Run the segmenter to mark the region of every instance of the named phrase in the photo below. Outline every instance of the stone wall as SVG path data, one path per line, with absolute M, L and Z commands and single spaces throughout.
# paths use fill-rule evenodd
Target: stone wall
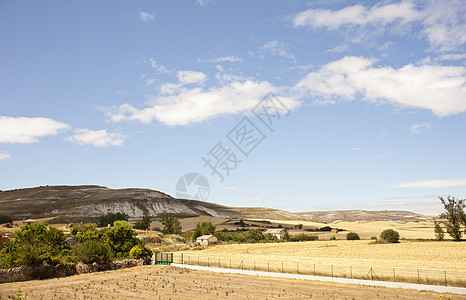
M 63 277 L 80 274 L 119 269 L 151 264 L 151 259 L 126 259 L 122 261 L 114 261 L 103 265 L 95 263 L 89 265 L 81 263 L 77 263 L 76 265 L 62 266 L 43 266 L 36 268 L 26 267 L 7 269 L 0 269 L 0 283 L 14 282 L 19 281 L 26 281 L 30 280 Z

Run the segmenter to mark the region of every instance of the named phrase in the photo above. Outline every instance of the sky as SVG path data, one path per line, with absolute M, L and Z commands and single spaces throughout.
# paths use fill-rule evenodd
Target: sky
M 466 51 L 466 1 L 233 1 L 211 0 L 161 1 L 0 1 L 0 190 L 51 185 L 99 185 L 114 188 L 140 187 L 162 191 L 176 197 L 195 198 L 230 206 L 268 207 L 294 211 L 331 210 L 335 209 L 406 210 L 427 214 L 437 214 L 443 211 L 438 196 L 466 197 Z

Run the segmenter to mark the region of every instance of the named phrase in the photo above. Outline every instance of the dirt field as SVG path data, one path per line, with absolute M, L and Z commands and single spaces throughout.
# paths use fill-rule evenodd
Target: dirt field
M 447 282 L 464 287 L 466 280 L 466 242 L 418 242 L 406 241 L 396 244 L 372 244 L 366 240 L 359 241 L 323 241 L 287 243 L 239 244 L 213 246 L 201 251 L 184 251 L 184 261 L 188 263 L 205 265 L 209 263 L 213 266 L 229 267 L 231 262 L 233 268 L 258 269 L 282 272 L 282 266 L 285 272 L 307 274 L 314 274 L 314 264 L 318 274 L 331 275 L 332 270 L 335 276 L 354 277 L 365 277 L 372 266 L 375 277 L 386 280 L 393 280 L 393 272 L 395 272 L 395 278 L 399 281 L 417 282 L 418 270 L 420 279 L 423 283 L 438 284 L 444 284 L 446 270 Z
M 380 287 L 365 287 L 353 285 L 313 282 L 302 280 L 281 279 L 264 277 L 215 273 L 183 270 L 168 266 L 144 266 L 127 269 L 80 275 L 65 278 L 4 284 L 0 284 L 0 295 L 1 299 L 7 299 L 21 288 L 23 294 L 28 291 L 28 299 L 391 299 L 439 299 L 441 294 L 429 292 L 384 288 Z M 444 299 L 466 299 L 464 296 L 443 294 Z

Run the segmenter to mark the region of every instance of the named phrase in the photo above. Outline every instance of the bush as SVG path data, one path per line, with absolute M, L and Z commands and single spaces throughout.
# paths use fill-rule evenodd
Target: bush
M 149 257 L 152 255 L 152 251 L 144 246 L 136 245 L 130 250 L 130 256 L 134 258 L 142 258 Z
M 371 236 L 371 240 L 377 240 L 377 237 L 375 236 Z
M 346 235 L 346 239 L 349 240 L 360 240 L 360 238 L 358 234 L 354 232 L 350 232 Z
M 330 240 L 336 240 L 336 238 L 337 237 L 334 236 L 330 237 Z
M 6 215 L 0 215 L 0 224 L 11 223 L 13 223 L 13 221 L 11 217 Z
M 94 262 L 101 263 L 105 263 L 109 262 L 112 256 L 112 251 L 108 245 L 100 241 L 91 240 L 80 244 L 76 245 L 75 251 L 77 260 L 87 264 L 94 263 Z
M 299 233 L 301 234 L 294 235 L 290 235 L 288 239 L 288 240 L 293 242 L 304 241 L 314 241 L 318 240 L 318 236 L 316 235 L 307 235 L 304 233 Z
M 387 229 L 382 232 L 380 236 L 381 239 L 390 243 L 398 243 L 399 241 L 399 233 L 396 231 L 391 229 Z
M 123 220 L 124 221 L 128 221 L 128 217 L 123 213 L 108 213 L 110 214 L 103 215 L 99 217 L 98 223 L 98 227 L 106 227 L 109 225 L 113 225 L 115 221 Z

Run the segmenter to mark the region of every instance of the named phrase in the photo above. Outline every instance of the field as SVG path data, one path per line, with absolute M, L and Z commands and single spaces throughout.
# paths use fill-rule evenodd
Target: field
M 466 243 L 449 241 L 441 242 L 423 242 L 405 241 L 395 244 L 372 244 L 367 239 L 358 241 L 323 241 L 288 243 L 236 244 L 213 246 L 201 251 L 184 251 L 184 263 L 218 266 L 239 268 L 265 270 L 305 274 L 313 274 L 315 269 L 317 274 L 332 276 L 332 271 L 335 276 L 363 278 L 368 275 L 370 269 L 373 269 L 372 275 L 374 279 L 393 280 L 395 275 L 395 281 L 419 282 L 433 284 L 445 284 L 445 273 L 449 285 L 466 286 Z
M 168 266 L 144 266 L 126 269 L 89 274 L 78 275 L 65 278 L 3 284 L 0 284 L 0 299 L 6 299 L 21 289 L 22 293 L 28 293 L 28 299 L 192 299 L 353 299 L 440 299 L 440 294 L 431 292 L 406 290 L 377 287 L 363 287 L 356 285 L 348 285 L 305 281 L 305 280 L 280 279 L 264 277 L 183 270 Z M 464 296 L 443 294 L 444 299 L 466 299 Z

